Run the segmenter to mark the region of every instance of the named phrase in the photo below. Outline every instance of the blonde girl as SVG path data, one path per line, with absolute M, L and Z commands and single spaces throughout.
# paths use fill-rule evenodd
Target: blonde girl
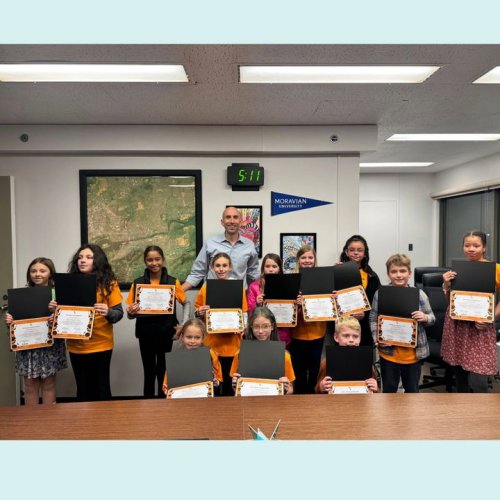
M 207 335 L 205 325 L 199 318 L 195 318 L 186 321 L 178 333 L 174 336 L 174 340 L 178 340 L 180 345 L 179 348 L 189 350 L 196 349 L 202 346 Z M 213 379 L 214 387 L 218 387 L 222 380 L 222 374 L 220 362 L 215 352 L 210 348 L 211 361 L 212 359 Z M 167 395 L 168 390 L 167 376 L 165 372 L 162 389 L 164 394 Z

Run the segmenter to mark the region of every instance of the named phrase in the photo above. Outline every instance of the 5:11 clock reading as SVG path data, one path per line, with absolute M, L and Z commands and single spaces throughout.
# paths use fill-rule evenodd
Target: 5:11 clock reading
M 258 164 L 241 164 L 233 163 L 232 165 L 227 167 L 227 183 L 231 186 L 262 186 L 264 183 L 264 168 Z

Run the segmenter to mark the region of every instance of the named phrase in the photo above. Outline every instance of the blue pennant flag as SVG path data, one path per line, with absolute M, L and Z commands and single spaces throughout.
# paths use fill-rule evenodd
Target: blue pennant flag
M 325 205 L 332 204 L 333 202 L 319 200 L 293 195 L 275 192 L 271 191 L 271 216 L 277 215 L 289 212 L 297 211 Z

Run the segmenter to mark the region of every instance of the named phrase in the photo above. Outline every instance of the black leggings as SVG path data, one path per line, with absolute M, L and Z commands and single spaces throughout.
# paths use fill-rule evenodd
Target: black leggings
M 77 389 L 77 401 L 81 402 L 90 401 L 105 401 L 111 399 L 110 378 L 110 363 L 112 354 L 112 350 L 87 354 L 80 354 L 70 353 L 70 358 L 75 377 Z
M 157 382 L 157 396 L 164 397 L 162 390 L 163 381 L 166 369 L 165 357 L 165 353 L 171 351 L 172 343 L 171 337 L 167 346 L 164 334 L 161 336 L 152 334 L 150 336 L 146 336 L 139 339 L 140 352 L 144 371 L 144 382 L 143 393 L 145 398 L 151 398 L 155 397 L 155 382 Z

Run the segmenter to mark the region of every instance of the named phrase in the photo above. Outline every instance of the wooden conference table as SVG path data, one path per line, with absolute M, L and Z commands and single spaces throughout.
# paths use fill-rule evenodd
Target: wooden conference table
M 280 417 L 281 424 L 277 438 L 301 440 L 328 439 L 371 440 L 416 439 L 500 439 L 500 394 L 422 394 L 382 394 L 363 396 L 294 395 L 287 397 L 265 397 L 165 400 L 132 400 L 86 403 L 70 403 L 33 407 L 0 407 L 0 439 L 59 440 L 160 440 L 193 439 L 242 440 L 252 438 L 246 424 L 261 428 L 268 437 Z

